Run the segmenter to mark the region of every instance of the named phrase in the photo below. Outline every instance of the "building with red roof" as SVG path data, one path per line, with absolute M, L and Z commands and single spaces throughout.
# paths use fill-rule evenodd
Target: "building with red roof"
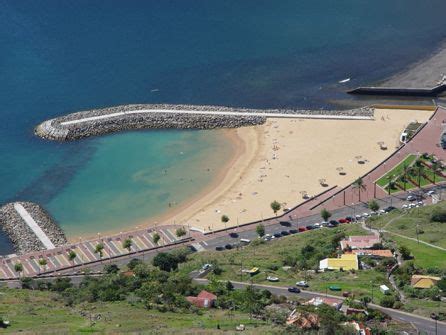
M 207 291 L 203 290 L 197 295 L 199 296 L 195 297 L 191 296 L 186 297 L 186 300 L 197 307 L 202 308 L 209 308 L 214 306 L 216 299 L 217 301 L 217 296 Z

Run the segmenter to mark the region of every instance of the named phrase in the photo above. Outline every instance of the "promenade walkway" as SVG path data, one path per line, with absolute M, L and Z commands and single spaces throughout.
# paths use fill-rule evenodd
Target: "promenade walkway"
M 55 247 L 54 245 L 48 237 L 42 230 L 32 217 L 24 207 L 19 203 L 14 203 L 14 208 L 16 211 L 22 218 L 28 226 L 42 243 L 46 249 L 54 249 Z
M 154 113 L 169 114 L 205 115 L 213 116 L 217 115 L 222 116 L 257 116 L 271 118 L 287 118 L 310 119 L 326 119 L 349 120 L 373 120 L 373 117 L 365 116 L 334 115 L 326 114 L 328 115 L 318 114 L 304 114 L 282 113 L 254 112 L 242 112 L 220 111 L 205 111 L 164 109 L 145 109 L 141 110 L 137 110 L 117 112 L 108 114 L 67 121 L 59 123 L 63 126 L 66 126 L 88 122 L 107 119 L 120 116 L 129 115 Z
M 84 240 L 80 239 L 79 242 L 60 247 L 54 247 L 49 250 L 34 252 L 19 256 L 15 256 L 4 258 L 0 258 L 0 279 L 4 279 L 17 278 L 21 276 L 27 276 L 32 277 L 43 273 L 59 271 L 81 265 L 97 262 L 119 257 L 132 255 L 144 251 L 167 247 L 183 241 L 191 240 L 189 234 L 180 238 L 176 236 L 176 229 L 180 226 L 164 226 L 159 228 L 142 229 L 111 236 L 98 237 L 92 240 Z M 126 239 L 130 239 L 132 244 L 129 250 L 123 248 L 123 243 Z M 15 264 L 21 263 L 24 271 L 18 274 L 15 270 Z M 103 253 L 102 258 L 96 250 L 98 244 L 103 244 Z M 154 243 L 154 235 L 156 232 L 160 237 L 158 243 Z M 77 257 L 70 259 L 68 254 L 73 251 Z M 41 259 L 45 260 L 47 264 L 45 266 L 38 264 Z

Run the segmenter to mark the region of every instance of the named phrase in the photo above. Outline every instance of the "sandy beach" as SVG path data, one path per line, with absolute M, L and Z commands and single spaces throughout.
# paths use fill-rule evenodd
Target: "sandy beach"
M 238 148 L 236 154 L 224 170 L 207 189 L 189 202 L 185 203 L 162 216 L 141 222 L 139 226 L 150 226 L 155 224 L 182 224 L 208 231 L 225 227 L 220 218 L 223 214 L 228 215 L 230 220 L 226 227 L 274 216 L 269 204 L 274 200 L 279 201 L 284 208 L 292 207 L 304 201 L 302 194 L 315 195 L 332 186 L 346 186 L 390 155 L 398 145 L 401 132 L 410 121 L 426 122 L 432 113 L 428 111 L 385 109 L 376 109 L 374 121 L 340 120 L 297 120 L 270 118 L 265 125 L 228 130 L 228 136 L 237 136 L 233 139 Z M 387 145 L 387 150 L 380 150 L 380 141 Z M 366 164 L 358 164 L 359 159 Z M 346 174 L 341 176 L 340 171 Z

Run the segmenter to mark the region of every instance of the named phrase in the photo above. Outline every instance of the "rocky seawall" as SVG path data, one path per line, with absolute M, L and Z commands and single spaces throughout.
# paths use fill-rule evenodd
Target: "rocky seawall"
M 10 239 L 17 254 L 22 254 L 35 251 L 45 250 L 45 247 L 36 235 L 19 214 L 14 207 L 14 203 L 8 203 L 0 208 L 0 226 Z M 62 230 L 46 211 L 40 206 L 34 203 L 28 202 L 18 202 L 24 207 L 55 246 L 60 246 L 66 244 L 67 240 Z
M 267 117 L 260 114 L 287 114 L 357 116 L 364 116 L 369 117 L 373 116 L 373 109 L 367 108 L 339 111 L 320 110 L 322 111 L 286 109 L 267 109 L 263 110 L 257 109 L 223 107 L 219 106 L 165 105 L 167 104 L 140 104 L 136 105 L 125 105 L 73 113 L 43 122 L 35 128 L 35 134 L 43 138 L 62 141 L 73 140 L 115 132 L 136 129 L 165 129 L 169 128 L 184 129 L 200 129 L 235 128 L 263 124 Z M 224 112 L 235 113 L 240 113 L 240 115 L 225 115 Z M 255 113 L 258 115 L 243 115 L 243 113 Z M 76 123 L 77 119 L 84 121 Z M 186 113 L 193 111 L 197 113 Z M 141 111 L 141 113 L 134 112 Z

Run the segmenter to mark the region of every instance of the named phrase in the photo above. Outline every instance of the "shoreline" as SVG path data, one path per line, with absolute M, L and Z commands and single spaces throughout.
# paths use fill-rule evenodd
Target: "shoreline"
M 130 224 L 126 227 L 118 230 L 114 229 L 100 231 L 101 234 L 117 234 L 121 232 L 129 232 L 144 227 L 154 227 L 170 225 L 186 216 L 192 216 L 187 214 L 191 211 L 195 212 L 200 211 L 201 203 L 210 197 L 214 193 L 221 193 L 220 187 L 230 180 L 235 178 L 230 178 L 231 170 L 238 166 L 242 165 L 247 161 L 243 157 L 246 151 L 248 144 L 247 139 L 238 134 L 238 130 L 247 128 L 239 128 L 235 129 L 221 129 L 219 130 L 225 138 L 224 141 L 229 141 L 231 146 L 231 156 L 221 168 L 219 172 L 213 177 L 209 184 L 195 195 L 185 200 L 175 207 L 167 208 L 164 213 L 148 218 L 144 218 Z M 95 234 L 87 233 L 81 233 L 74 236 L 67 236 L 68 242 L 75 243 L 80 236 L 84 240 L 97 238 Z M 229 188 L 236 180 L 231 184 L 226 188 Z M 253 128 L 254 126 L 248 127 Z

